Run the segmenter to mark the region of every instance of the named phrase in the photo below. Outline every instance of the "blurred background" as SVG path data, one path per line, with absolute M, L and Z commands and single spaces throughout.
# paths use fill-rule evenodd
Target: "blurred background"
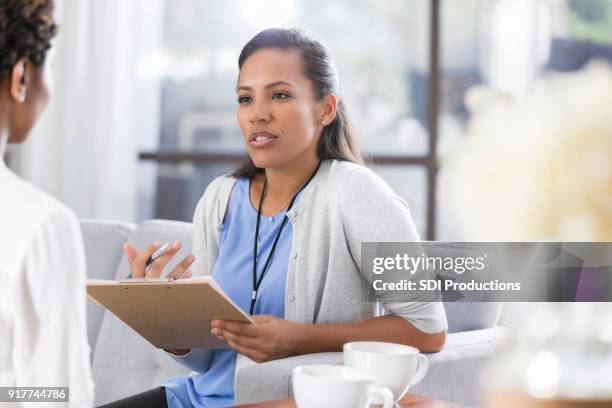
M 612 60 L 612 0 L 380 0 L 333 0 L 227 0 L 223 2 L 203 0 L 58 0 L 57 17 L 61 25 L 55 62 L 55 96 L 42 121 L 25 145 L 9 147 L 7 162 L 16 172 L 67 203 L 81 217 L 139 222 L 153 217 L 190 221 L 197 201 L 212 178 L 234 167 L 244 151 L 235 115 L 236 101 L 237 58 L 243 45 L 261 29 L 274 26 L 297 26 L 313 32 L 331 50 L 340 74 L 344 95 L 364 152 L 373 160 L 374 168 L 409 204 L 422 239 L 461 240 L 461 234 L 447 213 L 453 201 L 440 181 L 439 158 L 451 154 L 464 135 L 468 116 L 464 101 L 465 92 L 474 85 L 485 84 L 519 98 L 528 93 L 535 80 L 547 71 L 574 71 L 595 57 Z

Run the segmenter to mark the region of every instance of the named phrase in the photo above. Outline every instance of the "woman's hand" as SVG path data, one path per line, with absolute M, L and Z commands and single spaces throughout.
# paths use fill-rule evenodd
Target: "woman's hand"
M 147 259 L 158 249 L 161 247 L 161 243 L 157 242 L 150 245 L 140 252 L 129 242 L 124 243 L 123 248 L 128 260 L 133 278 L 160 278 L 163 269 L 171 259 L 181 248 L 181 243 L 176 241 L 169 246 L 164 254 L 155 260 L 148 269 L 145 267 Z M 178 279 L 191 277 L 191 273 L 188 269 L 195 259 L 193 255 L 189 253 L 166 277 L 170 279 Z
M 165 252 L 165 253 L 154 261 L 147 270 L 145 266 L 147 260 L 155 251 L 161 247 L 161 243 L 157 242 L 150 245 L 141 252 L 140 252 L 129 242 L 124 243 L 123 248 L 128 260 L 133 278 L 160 278 L 163 269 L 174 255 L 181 249 L 181 242 L 175 241 Z M 188 269 L 195 259 L 193 255 L 189 253 L 167 276 L 167 278 L 182 279 L 191 277 L 192 273 Z M 178 356 L 186 355 L 191 349 L 172 349 L 167 351 Z
M 227 341 L 230 347 L 239 353 L 259 363 L 295 355 L 297 349 L 303 340 L 302 332 L 304 325 L 294 322 L 267 315 L 256 315 L 252 317 L 256 324 L 238 322 L 223 320 L 211 320 L 211 333 L 219 338 Z

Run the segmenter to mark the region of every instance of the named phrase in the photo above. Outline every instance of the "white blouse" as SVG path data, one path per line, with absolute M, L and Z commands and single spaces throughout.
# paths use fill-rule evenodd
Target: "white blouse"
M 0 159 L 0 387 L 14 386 L 69 387 L 70 404 L 49 404 L 55 406 L 92 407 L 93 403 L 93 393 L 86 325 L 85 277 L 86 271 L 83 242 L 77 218 L 66 206 L 18 177 Z

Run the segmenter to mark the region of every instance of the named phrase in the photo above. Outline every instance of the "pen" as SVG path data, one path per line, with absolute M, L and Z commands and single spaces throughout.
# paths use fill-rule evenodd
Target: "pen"
M 149 267 L 155 260 L 163 255 L 166 251 L 169 246 L 168 242 L 154 252 L 147 260 L 145 264 L 145 269 Z

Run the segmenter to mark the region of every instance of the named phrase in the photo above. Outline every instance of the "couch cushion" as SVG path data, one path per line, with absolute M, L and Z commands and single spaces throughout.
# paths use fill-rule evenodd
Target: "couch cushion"
M 493 302 L 473 300 L 473 301 L 444 302 L 444 307 L 447 315 L 448 325 L 448 332 L 451 333 L 492 328 L 497 325 L 500 318 L 503 302 Z
M 106 311 L 102 320 L 101 327 L 93 357 L 93 374 L 96 385 L 96 405 L 116 400 L 160 385 L 167 379 L 180 374 L 187 374 L 188 370 L 174 361 L 163 351 L 157 349 L 112 314 Z M 181 241 L 183 245 L 182 249 L 167 266 L 166 271 L 170 270 L 191 251 L 193 228 L 192 224 L 178 221 L 152 220 L 141 224 L 132 234 L 130 241 L 140 250 L 154 241 L 166 242 Z M 127 258 L 123 255 L 114 276 L 115 279 L 122 279 L 130 273 Z
M 479 293 L 472 291 L 457 292 L 445 291 L 442 296 L 447 317 L 449 333 L 492 328 L 497 325 L 501 312 L 502 302 L 498 302 L 499 296 L 494 293 Z M 423 244 L 428 257 L 464 256 L 472 252 L 479 253 L 471 243 L 445 242 L 427 242 Z M 467 281 L 471 279 L 469 274 L 460 275 L 445 270 L 435 271 L 438 279 L 449 279 L 455 281 Z
M 101 221 L 82 219 L 80 223 L 86 255 L 87 273 L 87 278 L 102 279 L 113 279 L 122 255 L 122 244 L 129 238 L 136 226 L 130 223 Z M 104 310 L 102 307 L 90 299 L 87 300 L 87 327 L 89 344 L 92 350 L 95 346 Z

